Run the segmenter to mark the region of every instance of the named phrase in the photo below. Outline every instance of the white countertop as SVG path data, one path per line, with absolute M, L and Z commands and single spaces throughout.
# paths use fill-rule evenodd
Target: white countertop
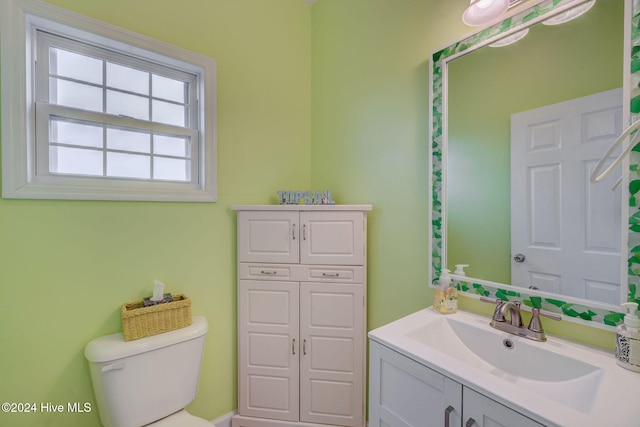
M 524 340 L 529 343 L 547 350 L 567 355 L 603 369 L 602 379 L 592 406 L 587 413 L 566 406 L 552 399 L 520 387 L 512 382 L 498 377 L 444 353 L 411 337 L 415 333 L 416 329 L 437 321 L 444 316 L 453 316 L 457 319 L 479 325 L 485 324 L 489 329 L 489 318 L 461 311 L 455 314 L 443 315 L 429 308 L 417 312 L 370 332 L 369 338 L 402 354 L 425 366 L 435 370 L 460 383 L 547 426 L 578 427 L 640 427 L 640 374 L 625 369 L 617 365 L 613 352 L 588 347 L 550 336 L 546 342 L 536 342 L 504 332 L 505 336 L 515 341 Z

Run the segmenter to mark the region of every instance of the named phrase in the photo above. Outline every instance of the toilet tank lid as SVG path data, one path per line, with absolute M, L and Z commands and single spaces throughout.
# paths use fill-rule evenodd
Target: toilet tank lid
M 97 338 L 88 343 L 84 352 L 86 359 L 92 362 L 107 362 L 132 356 L 176 344 L 185 341 L 197 338 L 204 335 L 208 330 L 208 323 L 205 317 L 201 316 L 193 316 L 191 325 L 184 328 L 179 329 L 131 341 L 125 341 L 122 333 L 117 333 Z

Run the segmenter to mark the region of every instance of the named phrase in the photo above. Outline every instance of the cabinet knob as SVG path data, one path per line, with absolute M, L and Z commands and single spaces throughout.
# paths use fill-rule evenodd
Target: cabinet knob
M 473 418 L 469 418 L 465 425 L 465 427 L 473 427 L 475 424 L 476 426 L 476 422 Z

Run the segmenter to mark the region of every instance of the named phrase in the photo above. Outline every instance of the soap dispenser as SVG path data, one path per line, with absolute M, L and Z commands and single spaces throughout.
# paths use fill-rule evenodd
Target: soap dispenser
M 457 290 L 453 284 L 449 269 L 443 269 L 438 281 L 438 287 L 434 289 L 433 307 L 437 311 L 444 314 L 449 314 L 457 312 Z
M 616 340 L 616 351 L 615 353 L 618 365 L 622 367 L 636 372 L 640 372 L 640 319 L 638 316 L 638 304 L 634 302 L 628 302 L 622 304 L 627 313 L 624 317 L 624 323 L 617 327 Z
M 464 276 L 466 276 L 464 269 L 465 267 L 469 267 L 469 264 L 457 264 L 455 265 L 456 269 L 454 272 L 455 275 Z

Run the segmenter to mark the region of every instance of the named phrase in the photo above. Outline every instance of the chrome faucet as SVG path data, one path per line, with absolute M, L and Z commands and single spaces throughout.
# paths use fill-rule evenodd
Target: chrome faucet
M 546 341 L 546 337 L 540 320 L 540 316 L 548 317 L 554 320 L 562 320 L 561 316 L 554 313 L 543 312 L 536 308 L 532 308 L 532 317 L 528 326 L 524 327 L 521 317 L 520 308 L 522 303 L 508 301 L 496 300 L 484 297 L 480 297 L 481 301 L 486 302 L 495 303 L 496 307 L 490 324 L 493 328 L 520 336 L 537 341 Z
M 492 323 L 497 323 L 506 322 L 506 314 L 509 314 L 510 325 L 520 329 L 523 325 L 521 318 L 520 309 L 521 302 L 500 302 L 496 307 L 492 321 Z

